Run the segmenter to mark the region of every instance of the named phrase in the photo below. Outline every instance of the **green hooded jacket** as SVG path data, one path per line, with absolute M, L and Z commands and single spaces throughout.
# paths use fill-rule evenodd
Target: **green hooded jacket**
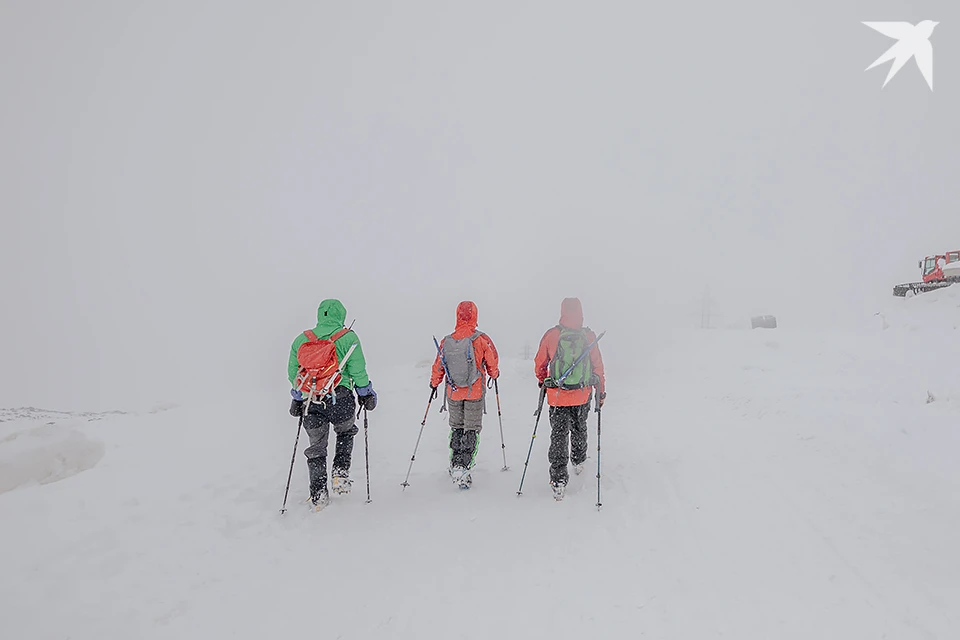
M 337 340 L 335 344 L 338 359 L 341 363 L 344 356 L 353 344 L 357 345 L 346 364 L 342 373 L 342 380 L 339 386 L 346 386 L 351 389 L 355 386 L 362 387 L 368 385 L 370 381 L 367 373 L 365 359 L 359 339 L 354 332 L 350 331 Z M 318 321 L 316 326 L 313 330 L 319 340 L 328 338 L 343 328 L 346 317 L 346 310 L 340 301 L 335 299 L 326 299 L 319 305 L 317 315 Z M 288 364 L 288 376 L 291 386 L 294 386 L 299 368 L 297 353 L 300 346 L 309 340 L 302 332 L 292 343 Z

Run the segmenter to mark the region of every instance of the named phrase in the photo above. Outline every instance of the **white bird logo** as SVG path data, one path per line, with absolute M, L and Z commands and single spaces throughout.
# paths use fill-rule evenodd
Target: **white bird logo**
M 889 60 L 895 60 L 882 87 L 884 87 L 903 66 L 913 57 L 932 92 L 933 88 L 933 55 L 932 46 L 929 40 L 935 27 L 939 22 L 925 20 L 915 26 L 906 22 L 862 22 L 867 26 L 887 36 L 899 40 L 895 44 L 865 70 L 869 70 Z

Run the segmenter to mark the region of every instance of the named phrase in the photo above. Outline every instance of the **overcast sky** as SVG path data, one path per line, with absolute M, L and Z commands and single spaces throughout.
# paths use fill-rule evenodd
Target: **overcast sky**
M 607 352 L 653 342 L 664 321 L 696 327 L 705 287 L 728 322 L 748 322 L 750 313 L 774 313 L 792 327 L 856 322 L 889 298 L 893 284 L 917 278 L 916 261 L 926 254 L 960 248 L 958 108 L 960 9 L 950 2 L 661 2 L 269 2 L 0 0 L 0 300 L 0 406 L 110 408 L 221 394 L 232 376 L 239 388 L 285 389 L 286 350 L 297 333 L 312 325 L 320 299 L 341 298 L 364 344 L 374 381 L 377 367 L 431 355 L 430 335 L 450 332 L 457 302 L 471 298 L 480 308 L 480 323 L 510 356 L 557 321 L 562 297 L 580 296 L 590 326 L 609 330 Z M 882 90 L 888 67 L 863 71 L 895 41 L 860 24 L 864 20 L 941 20 L 933 35 L 935 91 L 931 92 L 912 61 Z

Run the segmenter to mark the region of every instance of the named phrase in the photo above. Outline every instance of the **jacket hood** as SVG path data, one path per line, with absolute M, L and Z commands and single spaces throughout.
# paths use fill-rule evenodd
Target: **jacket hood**
M 476 330 L 478 322 L 478 308 L 472 301 L 463 301 L 458 305 L 456 315 L 456 327 L 454 333 L 455 339 L 461 339 L 473 334 Z
M 583 315 L 581 303 L 578 298 L 567 298 L 562 301 L 561 309 L 560 324 L 566 328 L 575 329 L 583 328 Z
M 315 332 L 318 338 L 323 338 L 328 337 L 343 327 L 346 317 L 346 309 L 340 301 L 335 299 L 327 299 L 320 303 L 317 313 L 317 326 Z

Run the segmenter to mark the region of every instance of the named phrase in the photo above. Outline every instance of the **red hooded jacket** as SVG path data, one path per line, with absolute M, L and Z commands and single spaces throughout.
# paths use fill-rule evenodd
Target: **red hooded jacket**
M 480 377 L 469 389 L 461 388 L 449 391 L 449 400 L 479 400 L 483 398 L 486 379 L 484 372 L 492 378 L 499 377 L 499 360 L 498 353 L 492 340 L 486 334 L 480 334 L 473 342 L 474 353 L 477 366 L 481 373 Z M 464 301 L 459 304 L 457 309 L 455 330 L 452 335 L 454 339 L 461 340 L 473 334 L 477 330 L 478 316 L 478 310 L 475 304 L 469 301 Z M 439 353 L 437 354 L 432 370 L 430 387 L 437 387 L 443 382 L 445 374 Z M 442 350 L 445 339 L 439 343 Z
M 560 331 L 556 326 L 545 333 L 541 340 L 538 352 L 535 358 L 535 374 L 539 382 L 543 382 L 548 376 L 549 364 L 555 354 L 559 341 Z M 591 386 L 582 389 L 568 390 L 557 388 L 547 388 L 546 398 L 550 406 L 578 406 L 590 402 Z M 560 325 L 567 328 L 578 329 L 583 327 L 583 316 L 581 302 L 576 298 L 563 299 L 561 310 Z M 590 356 L 593 373 L 598 377 L 597 391 L 601 394 L 605 394 L 605 378 L 602 358 L 598 344 L 592 348 Z M 591 330 L 587 330 L 588 343 L 596 340 L 596 334 Z

